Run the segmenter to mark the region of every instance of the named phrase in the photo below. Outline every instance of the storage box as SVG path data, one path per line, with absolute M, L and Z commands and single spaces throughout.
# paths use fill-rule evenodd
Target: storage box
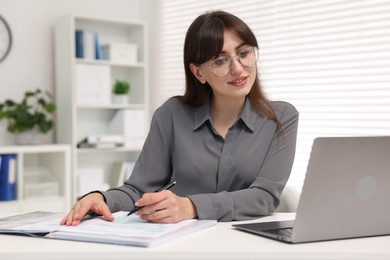
M 124 136 L 124 147 L 132 149 L 142 149 L 145 140 L 147 135 L 147 128 L 146 111 L 142 109 L 136 109 L 132 110 L 128 109 L 124 109 L 116 112 L 111 119 L 108 126 L 108 130 L 109 134 L 115 134 Z
M 76 94 L 77 104 L 82 105 L 100 105 L 104 104 L 106 105 L 111 103 L 111 70 L 110 66 L 103 65 L 81 64 L 76 64 L 75 67 L 76 82 L 75 80 L 76 88 Z
M 110 61 L 119 63 L 130 64 L 134 64 L 138 62 L 138 47 L 136 44 L 124 43 L 109 43 L 111 44 L 104 45 L 102 46 L 103 54 L 104 59 L 110 60 Z
M 27 167 L 24 171 L 24 198 L 34 198 L 38 197 L 57 196 L 59 195 L 59 186 L 58 182 L 50 172 L 49 170 L 44 167 L 38 167 Z

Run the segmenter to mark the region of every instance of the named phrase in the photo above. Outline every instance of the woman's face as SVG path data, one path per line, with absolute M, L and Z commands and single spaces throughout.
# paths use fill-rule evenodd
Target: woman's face
M 252 87 L 256 77 L 256 59 L 252 65 L 253 66 L 243 66 L 237 58 L 238 57 L 242 58 L 243 62 L 246 53 L 245 50 L 248 49 L 248 45 L 245 45 L 242 40 L 230 31 L 225 29 L 224 36 L 224 45 L 221 53 L 218 57 L 225 56 L 229 58 L 236 57 L 236 59 L 231 60 L 231 66 L 226 75 L 222 76 L 216 76 L 210 68 L 210 66 L 217 57 L 203 63 L 199 67 L 191 63 L 191 70 L 197 78 L 202 84 L 208 82 L 212 89 L 213 93 L 213 98 L 225 101 L 243 100 L 250 91 L 251 87 Z M 219 61 L 215 63 L 218 67 Z

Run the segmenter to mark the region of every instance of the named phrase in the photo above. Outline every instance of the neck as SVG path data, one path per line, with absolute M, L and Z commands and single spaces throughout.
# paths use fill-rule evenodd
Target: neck
M 214 122 L 218 122 L 227 125 L 231 126 L 236 120 L 239 116 L 243 108 L 245 102 L 245 98 L 243 98 L 239 100 L 236 99 L 232 100 L 219 100 L 215 98 L 212 98 L 211 103 L 211 114 Z

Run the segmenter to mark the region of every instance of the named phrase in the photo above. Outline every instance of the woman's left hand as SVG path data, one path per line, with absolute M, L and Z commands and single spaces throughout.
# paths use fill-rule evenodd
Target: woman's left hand
M 182 220 L 187 219 L 192 219 L 197 217 L 196 209 L 194 205 L 190 199 L 186 197 L 180 197 L 175 194 L 169 190 L 164 190 L 164 191 L 152 193 L 145 193 L 134 205 L 142 208 L 135 213 L 140 216 L 140 218 L 151 222 L 160 223 L 176 223 Z

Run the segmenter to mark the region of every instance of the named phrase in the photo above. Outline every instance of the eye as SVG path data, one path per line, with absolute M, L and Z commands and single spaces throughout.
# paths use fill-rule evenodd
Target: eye
M 218 57 L 218 58 L 214 60 L 213 65 L 214 66 L 224 66 L 228 64 L 229 64 L 230 60 L 230 58 L 225 56 L 222 56 Z
M 245 49 L 241 51 L 238 53 L 239 58 L 243 58 L 247 57 L 247 56 L 250 52 L 250 50 L 249 49 Z

